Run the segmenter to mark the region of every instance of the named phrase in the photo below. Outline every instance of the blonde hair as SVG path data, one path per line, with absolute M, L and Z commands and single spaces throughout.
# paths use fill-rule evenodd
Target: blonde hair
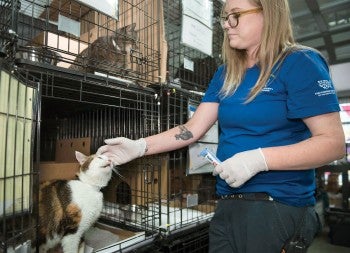
M 289 7 L 288 0 L 280 0 L 276 1 L 272 0 L 248 0 L 254 5 L 262 8 L 264 19 L 261 43 L 256 52 L 260 74 L 256 83 L 250 92 L 246 101 L 247 102 L 251 102 L 259 93 L 263 88 L 271 76 L 272 68 L 277 62 L 281 62 L 288 52 L 298 47 L 294 40 Z M 247 68 L 247 55 L 246 50 L 235 49 L 230 47 L 228 38 L 225 32 L 222 47 L 222 53 L 223 61 L 226 65 L 226 74 L 224 84 L 220 92 L 225 97 L 233 94 L 243 79 Z M 223 11 L 225 6 L 224 4 Z

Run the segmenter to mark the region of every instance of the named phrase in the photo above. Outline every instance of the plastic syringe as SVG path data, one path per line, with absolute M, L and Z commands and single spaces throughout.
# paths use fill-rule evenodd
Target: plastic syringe
M 205 158 L 212 164 L 215 166 L 218 164 L 222 163 L 221 162 L 211 150 L 207 148 L 206 148 L 202 150 L 199 155 Z

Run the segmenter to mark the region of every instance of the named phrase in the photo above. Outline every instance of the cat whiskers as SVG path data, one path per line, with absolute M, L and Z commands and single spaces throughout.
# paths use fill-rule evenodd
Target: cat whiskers
M 122 179 L 125 180 L 126 178 L 122 175 L 120 174 L 118 170 L 118 166 L 112 166 L 112 171 Z

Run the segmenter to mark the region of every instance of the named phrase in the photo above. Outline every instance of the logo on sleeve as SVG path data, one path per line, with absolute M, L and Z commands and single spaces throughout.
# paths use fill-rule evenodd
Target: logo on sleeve
M 333 87 L 332 84 L 333 83 L 329 80 L 321 80 L 317 81 L 319 86 L 323 88 L 324 89 L 329 89 Z
M 320 87 L 324 90 L 316 92 L 315 95 L 321 97 L 321 96 L 332 95 L 336 93 L 333 87 L 331 80 L 318 80 L 317 82 L 319 87 Z

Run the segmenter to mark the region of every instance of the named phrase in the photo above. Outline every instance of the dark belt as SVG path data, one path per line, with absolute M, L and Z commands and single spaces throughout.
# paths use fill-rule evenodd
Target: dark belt
M 219 196 L 219 199 L 226 200 L 232 199 L 239 200 L 260 200 L 269 201 L 273 201 L 273 198 L 267 194 L 265 193 L 236 193 L 238 194 L 224 195 Z

